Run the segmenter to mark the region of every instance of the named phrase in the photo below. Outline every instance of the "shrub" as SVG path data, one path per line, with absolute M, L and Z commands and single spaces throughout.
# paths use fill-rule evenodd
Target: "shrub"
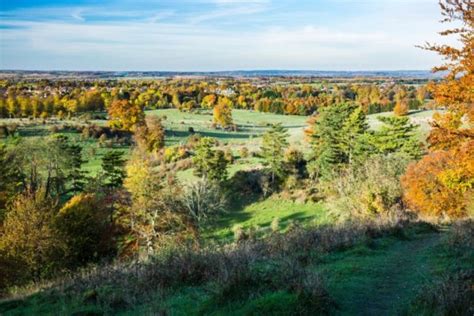
M 329 202 L 334 213 L 342 219 L 353 218 L 371 218 L 397 215 L 402 197 L 402 190 L 399 179 L 403 173 L 409 160 L 402 156 L 392 155 L 390 156 L 375 156 L 368 159 L 362 166 L 352 166 L 341 172 L 339 177 L 335 177 L 334 180 L 322 184 L 322 188 L 328 198 Z
M 249 157 L 249 151 L 247 147 L 241 147 L 239 152 L 240 156 L 240 157 L 244 159 Z
M 231 149 L 226 149 L 224 153 L 225 160 L 230 164 L 232 164 L 234 161 L 234 157 Z
M 6 126 L 2 125 L 0 125 L 0 138 L 3 138 L 8 136 L 9 134 L 8 128 Z
M 20 267 L 22 267 L 21 274 L 17 275 L 18 279 L 14 280 L 17 285 L 26 280 L 37 280 L 44 276 L 50 275 L 60 264 L 59 260 L 62 246 L 61 240 L 57 238 L 53 225 L 55 216 L 57 209 L 57 203 L 55 200 L 45 197 L 44 190 L 40 190 L 35 193 L 26 193 L 17 197 L 9 207 L 2 227 L 3 231 L 0 240 L 0 252 Z
M 227 203 L 226 197 L 219 185 L 203 179 L 187 186 L 183 198 L 183 202 L 190 215 L 199 223 L 201 223 L 213 216 L 225 210 Z
M 474 290 L 472 286 L 474 282 L 474 270 L 462 271 L 452 275 L 448 275 L 436 282 L 432 282 L 423 288 L 417 298 L 410 307 L 409 314 L 436 315 L 451 315 L 455 316 L 472 315 L 474 311 L 472 304 L 474 301 Z
M 112 251 L 111 228 L 110 218 L 111 212 L 101 200 L 95 194 L 81 194 L 75 196 L 64 205 L 59 212 L 55 220 L 55 226 L 59 233 L 60 237 L 64 242 L 66 247 L 64 256 L 64 260 L 68 262 L 68 267 L 76 267 L 92 261 L 96 261 L 109 255 Z
M 423 216 L 441 218 L 459 218 L 474 214 L 474 140 L 461 146 L 459 150 L 443 151 L 437 151 L 429 154 L 419 161 L 410 165 L 406 173 L 402 179 L 402 183 L 404 190 L 404 199 L 409 207 Z
M 186 147 L 185 147 L 181 145 L 174 145 L 176 146 L 171 146 L 166 148 L 164 152 L 164 158 L 166 162 L 175 162 L 189 157 L 191 155 L 190 154 Z

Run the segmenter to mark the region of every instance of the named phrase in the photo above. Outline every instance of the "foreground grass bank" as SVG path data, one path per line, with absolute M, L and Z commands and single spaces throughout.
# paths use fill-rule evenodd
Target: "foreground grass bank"
M 424 223 L 385 225 L 358 225 L 324 228 L 295 229 L 285 234 L 275 234 L 263 240 L 244 242 L 225 247 L 206 249 L 174 248 L 172 252 L 165 251 L 158 257 L 145 263 L 121 264 L 95 269 L 67 278 L 42 291 L 37 291 L 16 299 L 6 299 L 0 305 L 2 315 L 49 314 L 101 315 L 112 314 L 134 315 L 159 313 L 177 315 L 291 315 L 338 314 L 345 315 L 362 314 L 461 315 L 468 310 L 472 293 L 464 284 L 473 278 L 465 280 L 460 284 L 444 284 L 445 291 L 436 287 L 448 277 L 472 271 L 474 259 L 472 236 L 472 222 L 459 226 L 439 229 Z M 428 292 L 442 296 L 450 288 L 461 288 L 451 299 L 432 304 Z

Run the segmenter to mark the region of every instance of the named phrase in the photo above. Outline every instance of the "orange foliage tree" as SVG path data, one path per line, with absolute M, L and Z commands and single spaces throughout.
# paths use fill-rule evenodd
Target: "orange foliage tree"
M 448 74 L 441 83 L 430 83 L 429 88 L 433 95 L 436 104 L 447 107 L 447 113 L 435 115 L 428 141 L 430 153 L 418 162 L 410 166 L 401 181 L 404 188 L 404 199 L 408 206 L 422 214 L 449 217 L 459 217 L 472 215 L 474 206 L 471 198 L 474 194 L 474 64 L 474 3 L 470 0 L 444 0 L 440 2 L 441 12 L 445 18 L 442 22 L 460 22 L 463 26 L 440 32 L 442 36 L 457 35 L 462 47 L 458 48 L 446 45 L 440 45 L 426 44 L 423 48 L 436 52 L 445 58 L 446 63 L 439 67 L 434 68 L 434 71 L 447 71 Z
M 111 103 L 108 109 L 109 119 L 110 117 L 109 124 L 110 126 L 115 128 L 132 131 L 136 125 L 143 123 L 145 115 L 142 107 L 136 104 L 132 104 L 127 100 L 116 100 Z
M 402 185 L 406 189 L 404 197 L 412 209 L 418 211 L 421 215 L 449 218 L 457 218 L 466 216 L 473 212 L 474 182 L 474 141 L 463 144 L 455 156 L 449 151 L 436 151 L 426 156 L 417 163 L 410 165 L 406 173 L 402 178 Z
M 471 0 L 445 0 L 440 2 L 441 10 L 444 17 L 442 23 L 457 22 L 463 26 L 455 28 L 448 29 L 440 33 L 443 36 L 458 36 L 462 48 L 445 45 L 426 44 L 423 48 L 436 52 L 443 57 L 446 62 L 444 65 L 434 68 L 433 71 L 447 71 L 448 74 L 442 82 L 437 84 L 430 83 L 429 88 L 433 95 L 436 103 L 447 108 L 448 112 L 445 116 L 441 115 L 434 117 L 433 128 L 429 140 L 431 145 L 436 151 L 440 146 L 445 148 L 458 146 L 458 140 L 451 147 L 449 142 L 457 137 L 450 137 L 446 140 L 443 134 L 466 136 L 474 140 L 474 131 L 472 127 L 474 123 L 474 4 Z M 467 120 L 467 127 L 463 126 L 459 121 L 464 116 Z

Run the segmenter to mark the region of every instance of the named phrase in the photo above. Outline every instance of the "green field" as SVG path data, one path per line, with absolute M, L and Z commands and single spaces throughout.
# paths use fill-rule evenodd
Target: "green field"
M 180 111 L 176 109 L 163 109 L 159 110 L 147 111 L 146 115 L 156 115 L 164 118 L 164 123 L 166 130 L 166 145 L 168 146 L 185 143 L 190 135 L 189 128 L 193 128 L 195 132 L 201 135 L 215 138 L 219 140 L 222 146 L 231 149 L 235 156 L 239 155 L 239 148 L 246 146 L 250 151 L 258 152 L 261 141 L 261 135 L 273 124 L 280 123 L 288 129 L 290 146 L 308 152 L 309 148 L 304 133 L 307 123 L 308 117 L 304 116 L 284 115 L 257 112 L 245 110 L 233 110 L 233 121 L 239 127 L 237 132 L 212 129 L 212 113 L 209 111 L 189 113 Z M 82 140 L 79 132 L 67 131 L 56 133 L 67 136 L 84 147 L 85 169 L 92 175 L 96 174 L 100 168 L 101 158 L 108 150 L 119 150 L 128 155 L 129 147 L 120 147 L 115 146 L 111 148 L 98 146 L 96 139 Z M 52 126 L 71 125 L 83 125 L 87 123 L 78 119 L 60 121 L 52 119 L 44 124 L 40 120 L 16 119 L 0 119 L 0 125 L 18 124 L 18 134 L 22 137 L 36 137 L 50 135 Z M 410 114 L 412 122 L 420 126 L 419 132 L 420 140 L 424 140 L 430 128 L 429 122 L 435 111 L 421 111 Z M 228 168 L 229 176 L 240 170 L 255 168 L 261 166 L 261 160 L 257 158 L 249 158 L 241 160 L 237 159 L 235 163 Z M 391 113 L 368 115 L 369 126 L 373 129 L 379 128 L 382 124 L 377 120 L 377 116 L 393 115 Z M 178 173 L 178 178 L 185 183 L 194 179 L 193 170 L 189 169 Z M 89 123 L 105 126 L 108 122 L 104 120 L 94 120 Z M 0 138 L 0 142 L 7 143 L 11 140 Z
M 292 201 L 287 199 L 272 197 L 265 199 L 252 199 L 251 197 L 232 203 L 227 212 L 220 216 L 217 221 L 213 222 L 210 226 L 205 229 L 203 234 L 205 238 L 218 241 L 233 241 L 233 230 L 239 226 L 245 230 L 254 229 L 257 235 L 263 235 L 268 234 L 271 230 L 270 225 L 276 217 L 279 221 L 280 231 L 284 231 L 291 223 L 309 225 L 319 225 L 329 223 L 330 220 L 323 204 L 310 202 L 305 203 Z

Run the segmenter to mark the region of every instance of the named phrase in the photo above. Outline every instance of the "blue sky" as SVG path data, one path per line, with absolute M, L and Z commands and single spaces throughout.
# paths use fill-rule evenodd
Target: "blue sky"
M 436 0 L 150 0 L 105 0 L 101 1 L 43 0 L 0 0 L 0 69 L 71 70 L 161 70 L 194 71 L 253 69 L 357 70 L 383 70 L 428 69 L 440 62 L 439 57 L 414 47 L 427 41 L 440 41 L 436 33 L 441 30 L 439 9 Z

